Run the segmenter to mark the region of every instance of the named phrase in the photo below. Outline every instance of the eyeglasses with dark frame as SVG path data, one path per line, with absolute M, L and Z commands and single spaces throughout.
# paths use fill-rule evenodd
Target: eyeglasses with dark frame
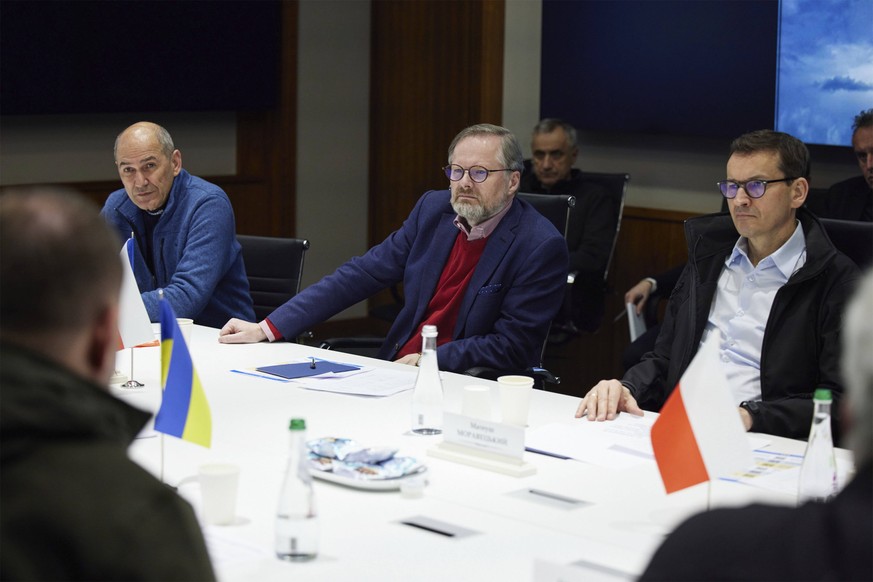
M 498 169 L 488 169 L 478 165 L 474 165 L 467 169 L 457 164 L 452 164 L 444 167 L 443 169 L 447 177 L 452 181 L 458 181 L 462 179 L 465 173 L 469 174 L 471 180 L 477 183 L 481 183 L 485 181 L 491 173 L 495 172 L 510 171 L 514 171 L 508 168 Z
M 765 194 L 768 184 L 784 182 L 790 182 L 796 179 L 796 177 L 786 177 L 786 178 L 771 180 L 765 180 L 759 179 L 742 182 L 731 180 L 725 180 L 717 182 L 720 191 L 723 196 L 728 199 L 732 199 L 736 197 L 741 187 L 745 190 L 748 196 L 754 199 L 760 198 Z

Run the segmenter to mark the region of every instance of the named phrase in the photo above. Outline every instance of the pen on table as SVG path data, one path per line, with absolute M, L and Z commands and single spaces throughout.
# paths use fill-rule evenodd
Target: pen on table
M 288 383 L 290 380 L 278 377 L 273 377 L 256 373 L 235 369 L 230 369 L 231 372 L 254 377 L 270 380 L 278 381 Z

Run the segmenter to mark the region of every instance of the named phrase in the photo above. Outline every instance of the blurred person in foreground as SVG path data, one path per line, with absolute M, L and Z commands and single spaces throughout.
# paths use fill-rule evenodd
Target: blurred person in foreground
M 801 141 L 780 131 L 762 130 L 743 135 L 732 142 L 726 169 L 727 178 L 717 183 L 729 206 L 730 214 L 705 215 L 685 221 L 689 260 L 671 296 L 668 309 L 653 350 L 619 379 L 602 380 L 584 396 L 575 414 L 590 420 L 613 420 L 619 411 L 640 415 L 643 409 L 659 411 L 702 344 L 710 335 L 719 338 L 719 357 L 746 430 L 794 438 L 807 438 L 813 409 L 812 395 L 817 386 L 831 389 L 836 404 L 843 393 L 839 369 L 839 336 L 844 305 L 858 278 L 858 266 L 834 247 L 816 216 L 802 207 L 808 194 L 809 151 Z M 839 435 L 838 415 L 834 415 L 835 435 Z
M 843 416 L 848 427 L 848 440 L 854 454 L 855 476 L 830 503 L 808 502 L 796 508 L 761 505 L 709 511 L 691 518 L 674 531 L 655 554 L 641 580 L 873 580 L 873 357 L 873 271 L 869 271 L 848 307 L 842 337 L 842 370 L 846 383 Z
M 516 197 L 523 163 L 518 140 L 506 128 L 481 123 L 462 130 L 449 145 L 447 166 L 443 167 L 450 189 L 425 192 L 401 227 L 365 254 L 352 259 L 272 312 L 263 322 L 255 323 L 232 319 L 221 329 L 219 342 L 242 343 L 291 338 L 381 290 L 402 282 L 406 303 L 394 321 L 378 355 L 384 359 L 417 366 L 421 349 L 421 330 L 424 325 L 436 325 L 439 331 L 437 352 L 440 369 L 459 373 L 479 365 L 500 370 L 521 370 L 538 365 L 550 323 L 561 303 L 567 276 L 567 247 L 562 235 L 536 209 Z
M 191 507 L 166 486 L 127 457 L 127 447 L 150 416 L 109 395 L 108 382 L 114 367 L 118 337 L 117 316 L 122 272 L 117 239 L 101 218 L 97 208 L 73 192 L 36 188 L 0 194 L 0 448 L 0 578 L 23 580 L 210 580 L 215 579 L 201 532 Z

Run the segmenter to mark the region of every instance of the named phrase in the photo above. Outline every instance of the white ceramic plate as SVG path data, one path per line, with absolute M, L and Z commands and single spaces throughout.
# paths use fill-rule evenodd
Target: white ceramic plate
M 413 473 L 400 477 L 388 479 L 357 479 L 351 478 L 325 471 L 310 470 L 311 475 L 315 478 L 358 489 L 377 491 L 382 491 L 399 490 L 402 484 L 405 480 L 423 475 L 427 470 L 426 466 L 421 466 L 419 470 Z

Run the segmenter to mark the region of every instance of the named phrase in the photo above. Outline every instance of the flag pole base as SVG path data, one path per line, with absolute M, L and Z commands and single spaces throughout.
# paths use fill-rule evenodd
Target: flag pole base
M 124 374 L 119 370 L 115 370 L 113 374 L 110 379 L 109 384 L 111 385 L 120 384 L 124 383 L 128 381 L 128 376 Z
M 135 380 L 130 380 L 121 384 L 122 389 L 123 388 L 140 388 L 145 386 L 146 385 Z

